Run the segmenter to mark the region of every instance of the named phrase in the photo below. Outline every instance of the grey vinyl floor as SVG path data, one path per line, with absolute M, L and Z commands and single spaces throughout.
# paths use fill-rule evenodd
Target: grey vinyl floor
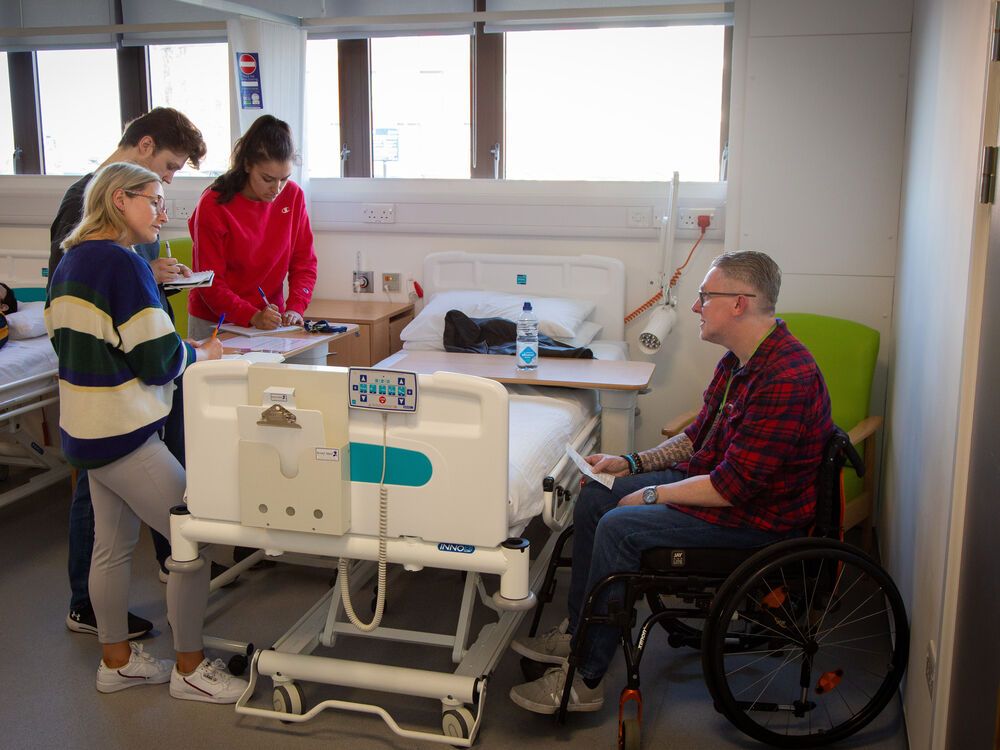
M 95 637 L 70 633 L 64 626 L 69 594 L 65 570 L 69 485 L 65 482 L 0 510 L 0 628 L 7 645 L 0 652 L 3 697 L 0 701 L 0 747 L 10 750 L 25 748 L 208 748 L 246 750 L 261 748 L 353 748 L 379 750 L 435 746 L 395 736 L 378 717 L 328 710 L 306 724 L 289 725 L 235 714 L 231 708 L 170 699 L 166 686 L 144 686 L 105 696 L 93 687 L 100 652 Z M 672 650 L 657 632 L 643 663 L 643 748 L 759 748 L 714 711 L 702 678 L 699 654 L 690 650 Z M 566 725 L 558 727 L 553 718 L 523 712 L 508 699 L 509 688 L 521 680 L 517 655 L 509 651 L 502 659 L 488 685 L 484 719 L 476 747 L 501 750 L 570 747 L 613 748 L 616 743 L 617 694 L 624 683 L 623 660 L 618 656 L 606 682 L 606 701 L 601 712 L 571 715 Z M 268 645 L 328 590 L 331 570 L 282 565 L 250 573 L 211 601 L 205 633 Z M 457 573 L 433 571 L 411 574 L 395 571 L 388 582 L 388 624 L 405 627 L 416 622 L 446 631 L 453 626 L 461 580 Z M 146 648 L 161 658 L 173 654 L 166 624 L 164 587 L 158 580 L 149 537 L 145 531 L 134 559 L 130 608 L 155 622 L 155 633 L 145 639 Z M 400 665 L 449 668 L 448 653 L 438 649 L 369 644 L 353 637 L 341 640 L 331 655 L 354 659 L 377 658 Z M 870 726 L 839 746 L 897 750 L 908 747 L 898 698 Z M 431 701 L 374 696 L 402 725 L 436 731 L 440 728 L 440 704 Z M 306 685 L 307 701 L 346 695 L 328 687 Z M 560 595 L 547 610 L 543 625 L 559 621 L 564 614 Z M 254 704 L 268 707 L 271 685 L 258 685 Z M 227 550 L 215 550 L 213 556 L 224 562 Z

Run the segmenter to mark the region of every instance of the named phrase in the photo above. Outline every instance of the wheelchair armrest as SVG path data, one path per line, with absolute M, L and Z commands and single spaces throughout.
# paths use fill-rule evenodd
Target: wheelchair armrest
M 666 423 L 661 430 L 661 434 L 667 437 L 672 437 L 678 434 L 687 426 L 694 421 L 700 411 L 696 409 L 681 414 L 675 417 Z

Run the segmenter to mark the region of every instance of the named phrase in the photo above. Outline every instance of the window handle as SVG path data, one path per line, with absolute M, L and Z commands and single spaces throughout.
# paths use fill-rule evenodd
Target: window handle
M 340 176 L 343 178 L 346 174 L 346 170 L 347 162 L 351 152 L 346 143 L 342 147 L 340 154 Z
M 499 171 L 500 163 L 501 147 L 499 143 L 495 143 L 490 149 L 490 153 L 493 157 L 494 180 L 499 180 Z

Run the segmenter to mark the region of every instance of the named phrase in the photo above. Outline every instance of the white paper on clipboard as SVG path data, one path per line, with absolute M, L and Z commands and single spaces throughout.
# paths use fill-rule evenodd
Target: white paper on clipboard
M 608 473 L 594 473 L 591 467 L 577 451 L 568 442 L 566 445 L 566 453 L 577 466 L 584 475 L 602 484 L 610 489 L 616 477 Z

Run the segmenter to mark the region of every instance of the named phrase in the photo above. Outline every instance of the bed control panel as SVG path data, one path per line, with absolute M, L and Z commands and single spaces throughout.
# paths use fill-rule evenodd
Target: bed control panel
M 368 368 L 349 368 L 349 408 L 364 409 L 392 412 L 412 413 L 416 411 L 417 395 L 417 378 L 415 373 L 399 371 Z

